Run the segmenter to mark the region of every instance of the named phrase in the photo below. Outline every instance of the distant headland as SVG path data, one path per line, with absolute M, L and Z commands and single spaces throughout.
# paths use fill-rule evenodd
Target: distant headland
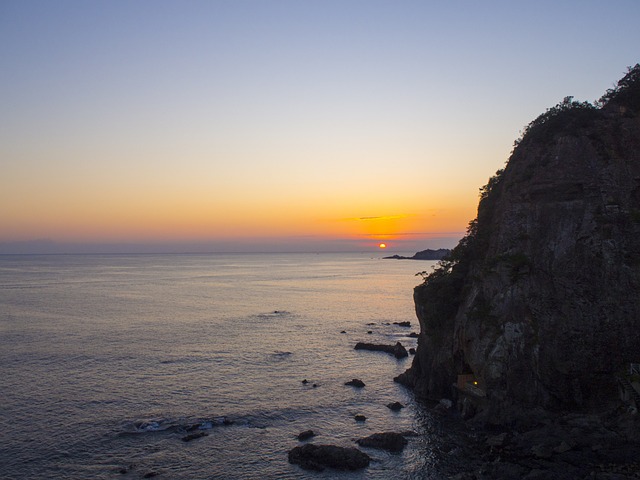
M 398 259 L 405 260 L 403 259 L 414 260 L 441 260 L 451 253 L 451 249 L 436 249 L 438 250 L 428 249 L 418 252 L 410 257 L 396 255 L 384 257 L 382 258 L 386 259 Z

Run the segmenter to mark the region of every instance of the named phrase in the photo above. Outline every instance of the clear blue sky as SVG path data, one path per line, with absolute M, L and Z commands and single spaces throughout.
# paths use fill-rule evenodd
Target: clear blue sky
M 580 100 L 596 100 L 640 59 L 640 3 L 636 1 L 330 1 L 278 0 L 182 1 L 0 1 L 0 252 L 12 250 L 14 242 L 44 239 L 75 245 L 137 244 L 136 249 L 162 249 L 161 245 L 188 245 L 195 251 L 369 249 L 383 241 L 402 251 L 453 246 L 475 214 L 478 188 L 506 161 L 514 141 L 527 123 L 569 94 Z

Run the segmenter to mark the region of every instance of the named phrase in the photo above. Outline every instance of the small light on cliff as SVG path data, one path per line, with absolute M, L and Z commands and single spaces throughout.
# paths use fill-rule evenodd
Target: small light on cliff
M 477 386 L 478 384 L 478 382 L 477 381 L 473 381 L 473 384 Z
M 381 243 L 378 245 L 380 249 L 384 249 L 388 247 L 387 246 L 385 243 Z

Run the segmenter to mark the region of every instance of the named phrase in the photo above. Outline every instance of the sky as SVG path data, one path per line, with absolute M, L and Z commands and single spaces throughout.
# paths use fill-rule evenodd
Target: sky
M 67 1 L 0 0 L 0 252 L 114 252 L 375 251 L 383 241 L 389 251 L 411 252 L 429 248 L 453 248 L 477 213 L 478 189 L 505 163 L 524 126 L 568 95 L 593 102 L 625 74 L 627 67 L 640 62 L 640 3 L 636 0 L 495 1 L 259 0 L 162 1 L 158 0 Z

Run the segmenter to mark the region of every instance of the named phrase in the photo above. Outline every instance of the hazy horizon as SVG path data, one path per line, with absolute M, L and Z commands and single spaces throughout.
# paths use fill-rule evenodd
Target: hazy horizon
M 0 253 L 28 249 L 110 249 L 205 248 L 209 251 L 376 251 L 383 241 L 391 252 L 453 247 L 477 212 L 478 190 L 496 170 L 502 168 L 522 127 L 567 96 L 594 102 L 624 74 L 626 67 L 638 62 L 640 3 L 630 0 L 608 2 L 515 2 L 345 1 L 301 2 L 289 0 L 86 2 L 70 1 L 6 1 L 0 3 L 0 165 Z
M 460 238 L 454 237 L 442 237 L 429 240 L 414 241 L 410 240 L 402 242 L 394 241 L 392 245 L 380 248 L 380 242 L 370 241 L 366 242 L 349 239 L 308 239 L 292 238 L 270 239 L 238 239 L 231 241 L 212 240 L 196 242 L 170 242 L 166 241 L 146 242 L 79 243 L 59 242 L 48 239 L 39 239 L 26 241 L 0 242 L 0 255 L 29 254 L 177 254 L 201 254 L 218 253 L 222 254 L 249 253 L 351 253 L 366 252 L 382 256 L 400 253 L 413 253 L 426 249 L 453 248 Z

